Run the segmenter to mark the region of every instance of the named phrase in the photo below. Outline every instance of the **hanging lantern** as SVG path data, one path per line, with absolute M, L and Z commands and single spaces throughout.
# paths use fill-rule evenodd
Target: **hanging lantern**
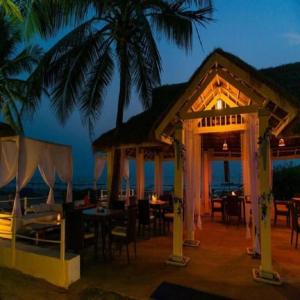
M 218 99 L 216 102 L 216 107 L 215 105 L 216 110 L 221 110 L 223 107 L 223 103 L 222 99 Z
M 279 141 L 278 146 L 280 147 L 284 147 L 285 146 L 285 142 L 283 138 L 280 138 Z
M 222 150 L 227 151 L 228 149 L 228 145 L 226 141 L 227 140 L 225 140 L 222 147 Z

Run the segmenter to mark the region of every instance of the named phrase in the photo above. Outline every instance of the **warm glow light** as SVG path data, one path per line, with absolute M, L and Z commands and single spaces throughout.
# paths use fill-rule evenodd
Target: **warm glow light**
M 284 147 L 285 146 L 285 142 L 283 138 L 280 138 L 279 141 L 278 146 L 280 147 Z
M 223 107 L 223 101 L 220 99 L 218 99 L 216 103 L 216 107 L 215 105 L 216 110 L 221 110 Z
M 225 140 L 222 147 L 223 150 L 226 151 L 228 150 L 228 145 L 226 141 L 227 140 Z
M 236 196 L 236 194 L 233 190 L 231 194 L 232 196 Z
M 152 196 L 152 202 L 156 202 L 157 201 L 157 197 L 154 193 Z
M 57 222 L 60 222 L 61 220 L 61 214 L 59 212 L 57 215 Z

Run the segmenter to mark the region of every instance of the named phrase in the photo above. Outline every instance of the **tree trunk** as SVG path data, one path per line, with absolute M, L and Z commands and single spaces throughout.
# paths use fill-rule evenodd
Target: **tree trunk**
M 120 83 L 118 105 L 116 124 L 115 137 L 116 141 L 120 135 L 120 129 L 123 123 L 123 116 L 126 99 L 127 91 L 127 73 L 126 68 L 127 70 L 126 43 L 122 42 L 120 49 Z M 115 148 L 113 159 L 113 171 L 111 184 L 109 197 L 110 199 L 110 206 L 112 207 L 114 206 L 114 202 L 118 200 L 119 195 L 120 179 L 121 181 L 120 166 L 121 152 L 119 148 Z

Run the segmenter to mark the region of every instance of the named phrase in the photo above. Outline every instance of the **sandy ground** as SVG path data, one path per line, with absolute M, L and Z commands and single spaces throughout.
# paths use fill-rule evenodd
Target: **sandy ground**
M 273 229 L 272 236 L 272 245 L 274 269 L 279 272 L 284 282 L 282 286 L 278 287 L 255 282 L 252 278 L 252 267 L 259 267 L 259 260 L 254 260 L 246 255 L 246 248 L 251 243 L 245 239 L 245 229 L 241 226 L 226 226 L 218 222 L 211 222 L 209 217 L 204 220 L 203 230 L 197 232 L 197 237 L 201 243 L 198 248 L 184 248 L 184 254 L 191 258 L 189 265 L 184 268 L 169 266 L 164 263 L 170 254 L 172 245 L 172 237 L 153 237 L 148 240 L 139 240 L 138 245 L 138 257 L 128 265 L 124 251 L 122 257 L 116 256 L 113 262 L 94 261 L 87 258 L 81 280 L 73 284 L 68 291 L 55 287 L 47 283 L 8 269 L 0 269 L 0 299 L 53 299 L 57 300 L 64 299 L 124 299 L 113 293 L 103 293 L 103 291 L 110 291 L 136 299 L 148 299 L 153 291 L 164 281 L 175 283 L 194 288 L 203 291 L 221 295 L 236 299 L 300 299 L 300 243 L 298 250 L 290 246 L 290 229 L 284 226 L 284 221 Z

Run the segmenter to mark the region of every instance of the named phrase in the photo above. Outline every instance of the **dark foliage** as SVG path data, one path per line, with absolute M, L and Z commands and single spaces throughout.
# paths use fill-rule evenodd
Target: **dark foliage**
M 274 169 L 273 174 L 273 193 L 276 200 L 289 200 L 296 194 L 300 194 L 300 166 L 296 166 L 291 165 L 287 166 L 281 166 L 277 168 Z

